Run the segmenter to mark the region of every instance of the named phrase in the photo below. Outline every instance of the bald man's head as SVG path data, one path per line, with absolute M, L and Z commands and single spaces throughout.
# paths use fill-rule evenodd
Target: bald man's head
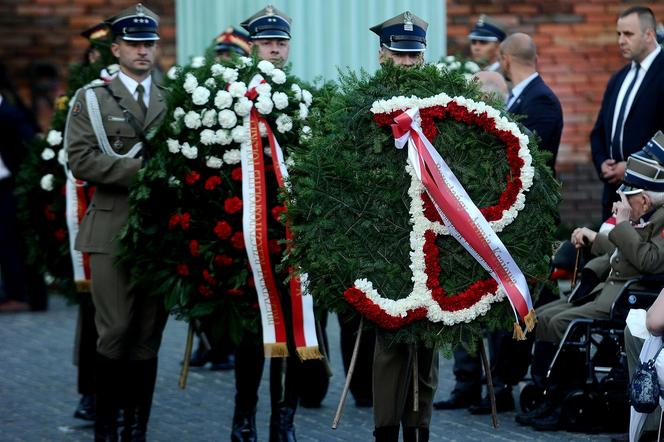
M 522 33 L 514 33 L 506 38 L 500 45 L 500 49 L 501 55 L 508 55 L 512 58 L 513 62 L 526 66 L 530 66 L 534 68 L 536 66 L 537 56 L 536 45 L 529 35 Z

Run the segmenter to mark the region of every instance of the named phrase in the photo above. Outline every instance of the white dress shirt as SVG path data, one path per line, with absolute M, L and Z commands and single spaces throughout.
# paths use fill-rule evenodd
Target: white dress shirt
M 506 105 L 508 110 L 517 100 L 524 90 L 533 80 L 539 76 L 538 72 L 535 72 L 525 79 L 520 82 L 512 88 L 511 93 L 511 97 Z
M 136 89 L 139 83 L 137 81 L 130 77 L 120 70 L 118 76 L 120 80 L 131 94 L 136 101 L 138 96 Z M 141 82 L 144 88 L 143 100 L 147 108 L 149 106 L 150 94 L 150 90 L 152 81 L 152 77 L 150 74 L 146 79 Z

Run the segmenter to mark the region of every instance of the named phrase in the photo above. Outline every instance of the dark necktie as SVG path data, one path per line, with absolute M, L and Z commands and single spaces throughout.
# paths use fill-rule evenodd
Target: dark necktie
M 623 131 L 623 126 L 627 102 L 634 87 L 638 77 L 640 67 L 639 63 L 635 63 L 635 73 L 633 78 L 627 89 L 620 107 L 614 131 L 611 147 L 612 158 L 618 160 L 623 160 L 622 141 L 621 135 Z
M 137 102 L 142 113 L 142 116 L 144 119 L 147 113 L 147 108 L 144 101 L 144 88 L 142 84 L 138 84 L 136 88 L 137 96 Z

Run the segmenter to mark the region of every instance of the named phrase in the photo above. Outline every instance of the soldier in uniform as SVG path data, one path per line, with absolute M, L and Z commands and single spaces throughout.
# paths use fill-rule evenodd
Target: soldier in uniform
M 403 424 L 403 440 L 407 442 L 416 441 L 425 442 L 429 440 L 429 426 L 431 418 L 432 404 L 438 381 L 438 351 L 434 348 L 428 348 L 422 344 L 414 345 L 389 342 L 389 337 L 379 328 L 376 333 L 373 374 L 374 434 L 376 441 L 398 442 L 400 424 Z M 379 60 L 382 64 L 390 61 L 397 65 L 408 67 L 421 65 L 426 47 L 426 31 L 428 23 L 407 11 L 371 28 L 380 38 Z M 418 412 L 413 412 L 413 359 L 417 357 L 419 393 Z
M 217 37 L 215 41 L 215 50 L 218 57 L 227 57 L 232 54 L 235 54 L 241 56 L 247 56 L 250 52 L 250 41 L 248 36 L 244 33 L 232 27 L 229 27 Z
M 499 47 L 501 42 L 505 39 L 507 35 L 504 28 L 501 24 L 487 16 L 482 14 L 470 32 L 468 36 L 470 43 L 471 58 L 484 70 L 491 71 L 497 71 L 500 69 L 499 56 Z
M 92 300 L 96 310 L 95 322 L 99 337 L 97 344 L 97 419 L 95 425 L 95 441 L 113 441 L 118 439 L 116 418 L 121 407 L 124 411 L 123 440 L 145 440 L 157 372 L 157 356 L 167 316 L 162 300 L 132 291 L 128 268 L 114 262 L 118 244 L 116 237 L 127 221 L 129 208 L 128 190 L 147 157 L 146 134 L 161 122 L 166 110 L 163 91 L 151 78 L 159 37 L 157 15 L 139 3 L 108 20 L 113 37 L 111 49 L 120 66 L 119 75 L 109 84 L 94 82 L 77 93 L 68 117 L 65 140 L 70 168 L 75 177 L 96 186 L 96 191 L 83 219 L 75 243 L 76 249 L 90 254 Z

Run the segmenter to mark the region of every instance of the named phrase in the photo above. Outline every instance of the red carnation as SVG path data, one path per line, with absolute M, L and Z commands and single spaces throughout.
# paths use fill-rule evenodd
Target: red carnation
M 204 186 L 206 190 L 214 190 L 218 184 L 219 185 L 221 182 L 221 178 L 218 176 L 210 176 L 206 181 Z
M 237 232 L 231 237 L 231 242 L 234 248 L 240 250 L 244 249 L 245 245 L 244 242 L 243 233 L 241 232 Z
M 54 233 L 54 235 L 57 241 L 60 242 L 64 241 L 66 237 L 66 233 L 64 229 L 60 228 L 61 229 L 57 229 Z
M 242 296 L 244 293 L 244 291 L 240 289 L 237 289 L 233 288 L 231 289 L 227 289 L 226 292 L 228 295 L 235 296 Z
M 272 215 L 275 220 L 280 222 L 281 220 L 281 214 L 286 212 L 286 210 L 285 206 L 275 206 L 271 211 Z
M 226 255 L 216 255 L 214 259 L 214 261 L 215 265 L 219 267 L 228 266 L 232 264 L 233 260 L 230 256 Z
M 237 197 L 233 196 L 235 197 L 227 198 L 224 203 L 224 208 L 227 213 L 232 214 L 236 213 L 242 209 L 243 203 L 241 199 Z
M 181 216 L 178 214 L 172 214 L 170 218 L 168 224 L 168 229 L 172 231 L 173 230 L 180 224 L 181 220 Z
M 232 170 L 231 175 L 232 180 L 239 181 L 243 180 L 242 179 L 242 171 L 241 167 L 237 167 Z
M 177 265 L 177 273 L 182 276 L 188 276 L 189 274 L 189 269 L 187 265 L 182 263 Z
M 213 297 L 213 291 L 208 287 L 204 285 L 200 285 L 198 288 L 198 292 L 204 297 L 206 298 L 210 298 Z
M 281 251 L 281 247 L 278 241 L 279 240 L 268 240 L 268 245 L 269 253 L 274 254 L 280 253 Z
M 189 213 L 185 212 L 181 217 L 180 220 L 180 224 L 182 229 L 184 230 L 188 230 L 190 226 L 190 221 L 191 217 Z
M 52 221 L 56 219 L 56 215 L 54 211 L 53 210 L 53 206 L 51 205 L 47 205 L 44 209 L 44 215 L 47 220 Z
M 185 177 L 185 183 L 188 185 L 193 185 L 194 183 L 200 179 L 200 174 L 196 171 L 190 171 Z
M 213 230 L 216 235 L 222 240 L 228 239 L 232 233 L 232 228 L 228 222 L 224 221 L 218 221 L 216 225 Z
M 214 286 L 216 285 L 216 281 L 209 271 L 206 269 L 204 269 L 203 272 L 203 278 L 210 286 Z
M 198 257 L 200 256 L 199 243 L 197 240 L 191 240 L 189 244 L 189 246 L 190 254 L 194 257 Z

